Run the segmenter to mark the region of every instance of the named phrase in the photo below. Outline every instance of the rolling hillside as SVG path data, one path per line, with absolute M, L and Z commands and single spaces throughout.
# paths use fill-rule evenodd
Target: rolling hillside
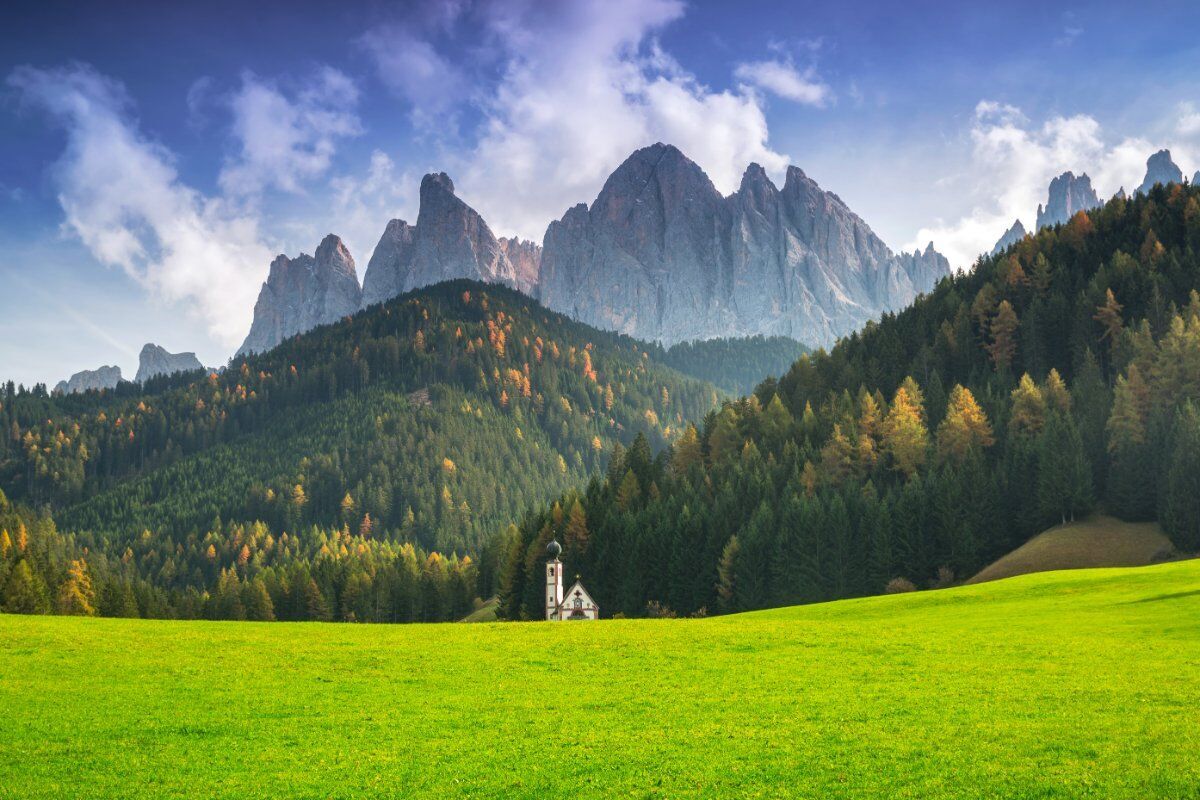
M 495 594 L 497 550 L 487 542 L 509 523 L 601 470 L 614 448 L 640 441 L 658 449 L 716 405 L 718 389 L 667 366 L 662 348 L 571 321 L 504 287 L 459 280 L 425 288 L 290 339 L 267 353 L 236 360 L 221 374 L 180 376 L 66 397 L 0 386 L 0 492 L 25 512 L 31 546 L 0 546 L 0 608 L 63 610 L 56 598 L 75 560 L 84 559 L 97 596 L 83 605 L 105 615 L 423 621 L 460 618 L 475 597 Z M 777 361 L 775 342 L 726 342 L 747 366 Z M 32 574 L 7 583 L 21 561 Z
M 1174 547 L 1157 523 L 1130 523 L 1100 514 L 1087 519 L 1054 527 L 1034 537 L 1012 552 L 1005 555 L 976 574 L 966 583 L 973 584 L 1037 572 L 1085 568 L 1142 566 L 1166 560 L 1174 554 Z
M 716 797 L 1106 798 L 1193 797 L 1200 791 L 1200 729 L 1194 722 L 1200 698 L 1200 560 L 1139 568 L 1045 573 L 956 589 L 839 602 L 702 620 L 635 620 L 582 624 L 379 626 L 179 622 L 0 616 L 0 709 L 0 794 L 20 798 L 353 796 L 440 797 Z
M 573 322 L 510 290 L 465 280 L 429 287 L 291 339 L 266 354 L 236 360 L 225 373 L 142 393 L 57 400 L 10 394 L 0 410 L 8 435 L 0 449 L 0 486 L 14 502 L 51 505 L 62 528 L 128 536 L 146 529 L 176 537 L 220 519 L 268 522 L 275 532 L 311 525 L 358 529 L 367 514 L 376 533 L 394 532 L 426 547 L 465 552 L 530 506 L 583 481 L 599 467 L 612 445 L 641 433 L 659 447 L 689 420 L 699 418 L 716 403 L 714 388 L 659 364 L 640 342 Z

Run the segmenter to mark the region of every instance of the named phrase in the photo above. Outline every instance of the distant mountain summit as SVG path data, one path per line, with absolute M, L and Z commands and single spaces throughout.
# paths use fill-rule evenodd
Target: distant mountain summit
M 548 227 L 542 245 L 514 238 L 497 238 L 482 217 L 455 194 L 454 182 L 443 172 L 423 177 L 416 225 L 397 219 L 389 222 L 370 258 L 358 296 L 353 261 L 335 236 L 327 238 L 315 256 L 277 257 L 256 304 L 254 324 L 238 355 L 270 349 L 289 336 L 426 285 L 463 278 L 513 287 L 585 323 L 669 344 L 685 340 L 754 335 L 784 335 L 814 346 L 825 346 L 884 313 L 904 307 L 950 272 L 949 263 L 931 247 L 911 254 L 894 254 L 839 197 L 823 190 L 797 167 L 789 167 L 783 189 L 776 188 L 760 165 L 750 164 L 736 193 L 724 198 L 700 167 L 673 146 L 660 143 L 637 151 L 614 171 L 591 207 L 580 203 Z
M 272 262 L 267 280 L 263 285 L 255 306 L 252 327 L 237 355 L 269 350 L 287 338 L 322 324 L 331 323 L 358 310 L 362 295 L 358 282 L 354 260 L 340 238 L 330 233 L 319 245 L 314 256 L 302 254 L 293 259 L 281 254 Z
M 116 366 L 102 366 L 94 370 L 83 370 L 72 375 L 69 379 L 59 382 L 54 389 L 55 393 L 70 394 L 94 390 L 115 388 L 122 379 L 121 369 Z
M 991 255 L 996 255 L 1002 252 L 1012 245 L 1021 240 L 1027 236 L 1027 232 L 1021 221 L 1018 218 L 1014 223 L 1002 236 L 992 248 Z
M 1068 171 L 1053 179 L 1049 187 L 1047 203 L 1044 208 L 1040 204 L 1037 213 L 1036 230 L 1068 222 L 1078 211 L 1086 211 L 1100 206 L 1101 202 L 1091 184 L 1091 180 L 1086 173 L 1076 177 L 1073 172 Z
M 736 193 L 724 198 L 701 168 L 675 147 L 660 143 L 637 151 L 613 172 L 592 205 L 578 204 L 549 226 L 543 245 L 539 291 L 543 304 L 593 325 L 667 343 L 724 336 L 785 335 L 814 346 L 825 346 L 887 311 L 901 308 L 950 272 L 948 261 L 930 247 L 923 252 L 895 255 L 839 197 L 820 188 L 797 167 L 789 167 L 782 190 L 775 186 L 760 165 L 750 164 Z
M 1157 184 L 1166 185 L 1172 183 L 1183 183 L 1183 172 L 1173 161 L 1169 150 L 1163 149 L 1150 156 L 1147 162 L 1147 171 L 1143 181 L 1136 191 L 1142 193 L 1147 193 Z
M 156 376 L 174 374 L 180 372 L 199 370 L 205 368 L 192 351 L 188 352 L 173 354 L 161 347 L 152 343 L 147 343 L 140 352 L 138 369 L 135 380 L 142 383 Z
M 364 279 L 361 306 L 367 306 L 384 301 L 407 291 L 446 280 L 463 278 L 503 284 L 530 292 L 537 283 L 536 273 L 520 275 L 508 255 L 510 247 L 498 240 L 480 215 L 455 195 L 454 184 L 445 173 L 430 173 L 423 178 L 420 190 L 420 206 L 416 225 L 412 226 L 402 220 L 393 220 L 389 223 L 368 264 Z

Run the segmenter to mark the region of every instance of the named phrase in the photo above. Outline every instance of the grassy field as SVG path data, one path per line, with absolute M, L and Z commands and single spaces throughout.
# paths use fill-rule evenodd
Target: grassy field
M 1166 560 L 1173 552 L 1173 546 L 1157 522 L 1133 523 L 1098 514 L 1086 519 L 1054 527 L 1034 537 L 1020 547 L 985 568 L 966 583 L 976 583 L 1036 572 L 1081 568 L 1142 566 Z
M 792 797 L 1179 797 L 1200 797 L 1200 560 L 1138 568 L 1043 573 L 955 589 L 850 601 L 705 620 L 617 621 L 594 624 L 458 624 L 386 627 L 319 624 L 193 623 L 0 616 L 0 797 L 77 797 Z

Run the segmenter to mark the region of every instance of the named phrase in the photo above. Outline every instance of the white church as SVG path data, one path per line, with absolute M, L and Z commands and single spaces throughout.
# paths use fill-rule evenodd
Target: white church
M 599 618 L 598 606 L 577 579 L 564 596 L 563 587 L 563 566 L 558 557 L 562 549 L 555 539 L 547 545 L 548 560 L 546 566 L 546 619 L 550 621 L 595 620 Z

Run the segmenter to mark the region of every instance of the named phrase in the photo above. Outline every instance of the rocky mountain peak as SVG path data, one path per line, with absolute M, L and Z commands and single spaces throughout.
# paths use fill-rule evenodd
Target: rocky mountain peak
M 322 324 L 329 324 L 355 312 L 360 307 L 362 292 L 358 283 L 354 260 L 340 238 L 330 233 L 318 246 L 315 257 L 302 253 L 293 259 L 281 254 L 272 261 L 267 280 L 263 285 L 254 309 L 254 317 L 250 332 L 236 355 L 268 351 L 287 338 Z
M 744 172 L 736 194 L 754 198 L 760 205 L 766 198 L 778 195 L 779 191 L 771 180 L 762 166 L 756 163 L 751 163 Z
M 720 195 L 701 168 L 673 145 L 666 145 L 660 142 L 636 151 L 617 167 L 607 180 L 592 208 L 612 198 L 624 199 L 636 197 L 651 187 L 667 190 L 662 199 L 667 203 L 688 199 L 688 192 L 695 192 L 708 197 Z
M 444 172 L 426 174 L 422 180 L 420 188 L 420 193 L 423 203 L 426 194 L 431 194 L 436 192 L 447 193 L 451 195 L 455 195 L 455 188 L 452 179 Z
M 160 346 L 148 342 L 142 349 L 139 356 L 139 367 L 135 380 L 143 383 L 153 377 L 203 369 L 203 364 L 198 360 L 193 352 L 188 352 L 173 354 Z
M 783 189 L 777 189 L 759 164 L 747 167 L 738 192 L 723 198 L 698 166 L 674 147 L 658 144 L 636 151 L 614 171 L 591 206 L 575 205 L 546 230 L 539 293 L 544 304 L 594 325 L 669 344 L 681 340 L 759 334 L 792 336 L 812 345 L 827 345 L 884 311 L 902 307 L 949 271 L 948 262 L 930 246 L 924 253 L 894 254 L 837 196 L 822 189 L 796 166 L 788 168 Z
M 1182 170 L 1174 163 L 1169 150 L 1163 149 L 1150 156 L 1147 162 L 1147 169 L 1144 180 L 1137 190 L 1138 193 L 1147 193 L 1157 184 L 1166 185 L 1172 183 L 1180 183 L 1184 180 Z
M 315 261 L 319 270 L 323 268 L 333 273 L 354 277 L 357 283 L 355 263 L 348 249 L 339 237 L 333 234 L 328 234 L 319 245 L 315 253 Z
M 114 388 L 123 380 L 120 368 L 116 366 L 102 366 L 94 370 L 85 370 L 75 373 L 68 379 L 57 384 L 53 391 L 62 394 L 70 394 L 93 390 L 110 389 Z
M 416 235 L 416 227 L 399 218 L 389 221 L 368 263 L 363 282 L 362 306 L 367 307 L 387 300 L 404 292 L 404 277 L 412 262 Z
M 1076 213 L 1098 207 L 1101 203 L 1091 184 L 1090 178 L 1086 173 L 1079 176 L 1068 170 L 1052 180 L 1048 192 L 1048 200 L 1044 208 L 1039 204 L 1036 225 L 1038 230 L 1069 221 Z
M 541 249 L 529 242 L 530 247 L 513 247 L 512 243 L 502 244 L 479 214 L 456 195 L 453 182 L 446 173 L 431 173 L 424 176 L 420 189 L 420 204 L 416 226 L 399 219 L 390 221 L 369 261 L 364 279 L 362 302 L 364 306 L 382 302 L 416 288 L 451 279 L 466 278 L 508 285 L 530 293 L 535 289 Z M 517 253 L 522 260 L 520 271 L 509 258 L 509 251 Z
M 1027 232 L 1021 221 L 1018 218 L 1014 223 L 1001 237 L 991 251 L 991 255 L 996 255 L 1005 250 L 1012 245 L 1026 237 Z

